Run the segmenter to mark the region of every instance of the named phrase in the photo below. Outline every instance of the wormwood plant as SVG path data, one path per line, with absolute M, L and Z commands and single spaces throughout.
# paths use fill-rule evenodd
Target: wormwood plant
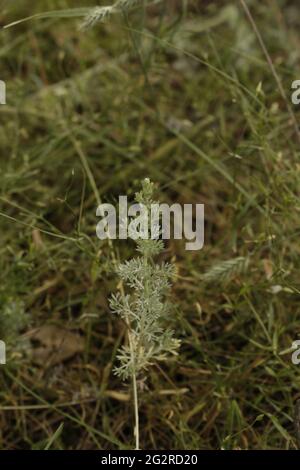
M 113 295 L 110 301 L 111 310 L 122 318 L 127 325 L 128 339 L 128 344 L 122 346 L 117 355 L 119 362 L 115 369 L 115 373 L 123 379 L 131 378 L 133 383 L 133 394 L 135 414 L 135 427 L 136 449 L 139 449 L 139 418 L 137 380 L 146 374 L 148 368 L 156 361 L 166 360 L 170 355 L 176 355 L 180 344 L 179 340 L 175 339 L 173 331 L 168 328 L 168 318 L 172 310 L 172 306 L 168 300 L 167 295 L 171 286 L 170 282 L 175 273 L 174 266 L 168 263 L 156 264 L 154 259 L 164 248 L 163 241 L 159 238 L 160 232 L 159 223 L 151 239 L 150 222 L 148 215 L 151 205 L 156 202 L 152 200 L 154 186 L 149 179 L 145 179 L 142 184 L 142 190 L 136 194 L 136 202 L 145 206 L 148 210 L 144 212 L 148 225 L 140 224 L 149 228 L 146 237 L 141 227 L 141 236 L 136 240 L 137 250 L 139 256 L 122 264 L 117 267 L 117 272 L 127 288 L 127 293 L 122 287 L 118 294 Z M 136 228 L 139 232 L 138 222 Z

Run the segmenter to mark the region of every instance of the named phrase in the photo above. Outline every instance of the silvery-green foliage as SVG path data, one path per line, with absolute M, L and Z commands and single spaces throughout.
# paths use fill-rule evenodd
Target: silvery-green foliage
M 144 3 L 144 0 L 116 0 L 114 4 L 106 6 L 102 6 L 91 8 L 90 12 L 86 16 L 81 26 L 82 29 L 88 29 L 92 27 L 97 23 L 107 19 L 110 15 L 114 14 L 118 14 L 131 9 L 131 8 L 140 3 Z M 155 2 L 158 0 L 154 0 Z
M 129 344 L 122 347 L 119 351 L 117 357 L 120 363 L 115 369 L 116 374 L 125 379 L 134 374 L 138 375 L 154 362 L 167 359 L 171 355 L 177 354 L 180 342 L 174 338 L 173 331 L 167 328 L 168 320 L 172 311 L 172 305 L 168 302 L 167 297 L 171 285 L 171 281 L 175 274 L 174 266 L 168 263 L 155 264 L 153 258 L 163 250 L 163 240 L 149 238 L 145 240 L 140 239 L 136 240 L 139 256 L 118 266 L 117 273 L 129 290 L 128 294 L 120 293 L 113 295 L 110 301 L 111 310 L 124 319 L 129 330 L 130 339 Z M 147 178 L 142 185 L 142 191 L 136 194 L 136 201 L 143 204 L 149 208 L 152 202 L 153 185 Z

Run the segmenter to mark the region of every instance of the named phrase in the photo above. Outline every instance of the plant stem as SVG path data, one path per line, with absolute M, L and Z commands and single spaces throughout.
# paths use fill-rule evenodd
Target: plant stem
M 126 322 L 128 330 L 128 339 L 130 348 L 131 360 L 133 367 L 132 373 L 133 395 L 134 406 L 135 424 L 134 432 L 136 440 L 135 449 L 136 450 L 140 450 L 139 445 L 139 419 L 138 396 L 137 386 L 136 373 L 136 361 L 131 333 L 130 328 L 130 322 L 129 318 L 126 318 Z M 123 285 L 121 289 L 123 294 L 124 295 Z
M 131 357 L 131 361 L 133 365 L 132 375 L 133 393 L 134 406 L 135 424 L 135 430 L 134 432 L 136 440 L 135 450 L 140 450 L 139 447 L 139 419 L 138 396 L 137 386 L 136 373 L 136 369 L 135 365 L 136 361 L 131 333 L 130 327 L 131 327 L 129 318 L 127 317 L 125 321 L 128 329 L 128 338 L 130 350 Z M 122 285 L 121 287 L 121 292 L 124 297 L 124 290 Z
M 135 450 L 140 450 L 139 441 L 139 413 L 138 400 L 137 383 L 135 370 L 132 375 L 133 387 L 134 404 L 135 422 L 135 433 L 136 443 Z

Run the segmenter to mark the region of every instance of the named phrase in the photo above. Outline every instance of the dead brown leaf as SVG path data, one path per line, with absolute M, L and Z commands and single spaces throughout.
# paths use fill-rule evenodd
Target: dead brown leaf
M 33 331 L 28 334 L 28 335 L 32 342 L 38 342 L 38 347 L 33 345 L 31 351 L 32 359 L 36 364 L 48 367 L 58 364 L 73 357 L 75 354 L 80 353 L 84 350 L 84 342 L 81 336 L 66 329 L 53 325 L 45 325 Z

